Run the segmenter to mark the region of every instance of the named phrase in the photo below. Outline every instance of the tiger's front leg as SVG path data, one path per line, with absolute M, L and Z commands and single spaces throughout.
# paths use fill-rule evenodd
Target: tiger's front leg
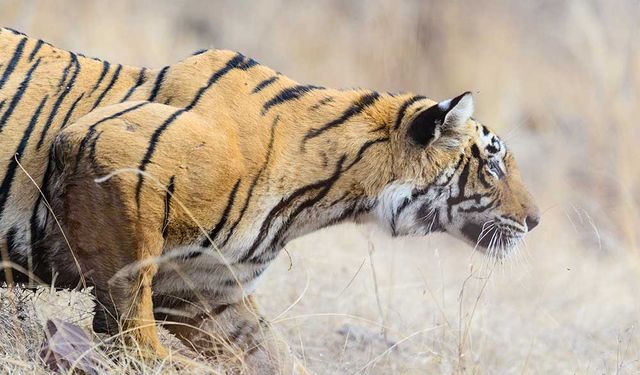
M 155 302 L 157 320 L 165 320 L 165 327 L 187 346 L 198 352 L 215 359 L 234 373 L 251 374 L 308 374 L 292 352 L 288 345 L 261 315 L 255 301 L 255 297 L 249 296 L 236 303 L 230 304 L 216 304 L 217 296 L 204 294 L 194 295 L 190 298 L 173 298 L 169 296 L 158 296 Z

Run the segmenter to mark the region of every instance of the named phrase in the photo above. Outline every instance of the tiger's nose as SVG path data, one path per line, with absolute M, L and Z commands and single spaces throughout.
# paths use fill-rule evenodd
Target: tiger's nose
M 532 213 L 534 214 L 529 214 L 525 219 L 525 223 L 529 232 L 532 230 L 539 224 L 540 220 L 540 215 L 537 213 Z

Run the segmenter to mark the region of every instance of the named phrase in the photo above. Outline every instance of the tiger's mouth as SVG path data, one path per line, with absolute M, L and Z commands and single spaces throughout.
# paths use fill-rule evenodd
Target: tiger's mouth
M 509 254 L 511 251 L 522 239 L 524 232 L 514 230 L 499 224 L 488 222 L 481 225 L 473 222 L 469 222 L 464 224 L 461 230 L 462 234 L 471 242 L 475 244 L 475 246 L 491 256 L 501 258 Z

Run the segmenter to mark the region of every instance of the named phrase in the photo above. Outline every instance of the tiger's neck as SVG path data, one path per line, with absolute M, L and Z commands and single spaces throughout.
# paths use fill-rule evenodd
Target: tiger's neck
M 255 225 L 248 230 L 256 234 L 244 259 L 254 258 L 266 261 L 288 242 L 297 237 L 324 227 L 346 221 L 356 220 L 376 205 L 378 194 L 393 177 L 391 146 L 388 128 L 391 119 L 383 118 L 381 114 L 395 111 L 381 110 L 380 106 L 396 106 L 396 99 L 388 95 L 365 91 L 343 91 L 328 89 L 311 88 L 297 99 L 271 106 L 263 104 L 254 109 L 258 120 L 254 124 L 244 121 L 241 133 L 250 132 L 254 135 L 263 131 L 263 135 L 258 142 L 252 135 L 240 134 L 240 139 L 247 138 L 243 148 L 254 148 L 255 152 L 248 153 L 253 158 L 260 154 L 263 163 L 260 169 L 251 168 L 246 176 L 255 176 L 264 170 L 263 186 L 269 193 L 264 195 L 261 203 L 255 206 Z M 290 85 L 275 86 L 257 103 L 271 103 L 278 98 L 285 97 Z

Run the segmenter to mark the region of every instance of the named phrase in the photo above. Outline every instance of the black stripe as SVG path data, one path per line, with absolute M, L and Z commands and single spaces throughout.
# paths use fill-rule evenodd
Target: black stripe
M 519 220 L 513 216 L 506 214 L 500 214 L 501 217 L 514 222 L 519 222 Z M 507 223 L 504 223 L 504 222 L 500 224 L 504 224 L 506 226 L 511 226 Z M 520 229 L 516 228 L 517 229 L 519 230 Z M 512 225 L 511 227 L 513 227 Z
M 20 84 L 7 109 L 0 120 L 0 134 L 3 128 L 4 127 L 22 98 L 24 93 L 28 87 L 33 73 L 40 63 L 41 58 L 38 59 L 31 67 Z
M 452 213 L 454 205 L 460 204 L 460 203 L 468 201 L 474 201 L 478 204 L 480 204 L 482 198 L 486 196 L 483 194 L 475 193 L 469 196 L 460 196 L 447 200 L 447 204 L 448 218 L 451 222 L 453 218 L 453 213 Z
M 152 102 L 156 99 L 157 95 L 158 95 L 168 70 L 169 70 L 169 66 L 164 66 L 160 71 L 156 78 L 152 91 L 148 100 Z
M 166 67 L 162 68 L 156 77 L 156 81 L 153 85 L 153 89 L 151 90 L 151 94 L 149 97 L 149 101 L 151 102 L 155 100 L 162 87 L 162 84 L 169 68 L 168 66 L 164 66 Z
M 227 222 L 229 214 L 234 204 L 236 195 L 240 185 L 242 179 L 238 179 L 231 191 L 228 198 L 227 204 L 217 224 L 210 230 L 208 234 L 208 238 L 204 239 L 201 246 L 204 247 L 210 247 L 211 243 L 208 239 L 214 240 Z
M 52 146 L 49 151 L 49 156 L 41 185 L 42 194 L 38 194 L 30 220 L 30 230 L 31 236 L 30 240 L 31 246 L 31 255 L 33 258 L 33 273 L 45 282 L 50 282 L 52 277 L 51 270 L 46 249 L 46 245 L 42 247 L 42 240 L 44 236 L 44 229 L 49 216 L 49 212 L 43 204 L 43 198 L 50 202 L 49 182 L 54 168 L 53 155 L 54 157 L 54 147 Z M 39 226 L 38 219 L 38 213 L 41 209 L 44 210 L 44 221 Z M 64 277 L 59 278 L 64 280 Z
M 163 133 L 180 115 L 187 110 L 181 108 L 176 111 L 167 118 L 162 125 L 157 128 L 152 135 L 146 152 L 138 168 L 140 171 L 144 172 L 147 166 L 150 162 L 152 158 L 160 138 Z M 144 176 L 141 172 L 138 176 L 138 181 L 136 189 L 136 201 L 138 208 L 140 203 L 140 195 L 142 187 L 144 180 Z
M 134 105 L 130 107 L 107 117 L 101 119 L 95 123 L 89 126 L 87 133 L 81 142 L 78 151 L 76 155 L 76 164 L 78 164 L 82 156 L 87 144 L 92 137 L 95 133 L 96 127 L 102 123 L 116 118 L 122 115 L 135 110 L 150 103 L 145 101 Z
M 8 258 L 5 260 L 3 256 L 0 260 L 5 261 L 12 262 L 20 264 L 21 262 L 16 258 L 19 258 L 17 234 L 18 230 L 17 226 L 13 226 L 7 231 L 6 236 L 7 252 Z M 0 268 L 0 280 L 9 283 L 24 283 L 29 282 L 28 276 L 14 269 L 10 266 Z
M 9 77 L 15 69 L 18 63 L 18 62 L 22 55 L 27 38 L 22 38 L 18 44 L 3 74 L 0 78 L 0 90 L 4 86 L 7 81 Z
M 34 48 L 30 54 L 28 58 L 29 62 L 31 62 L 36 55 L 44 44 L 45 44 L 43 40 L 38 39 Z
M 258 62 L 253 59 L 249 57 L 244 57 L 243 55 L 243 61 L 236 66 L 235 68 L 242 70 L 247 70 L 252 67 L 259 65 Z
M 253 95 L 254 94 L 262 90 L 275 82 L 279 79 L 279 76 L 275 76 L 271 77 L 264 80 L 257 84 L 252 91 Z
M 491 188 L 492 185 L 487 180 L 484 174 L 484 166 L 486 165 L 486 161 L 482 158 L 479 147 L 475 144 L 472 144 L 471 150 L 473 157 L 478 161 L 477 176 L 478 179 L 484 188 Z
M 438 185 L 430 184 L 426 186 L 418 189 L 413 190 L 410 198 L 405 199 L 401 205 L 396 210 L 392 219 L 392 226 L 395 226 L 395 221 L 396 217 L 400 215 L 410 204 L 415 201 L 422 196 L 430 193 L 435 185 L 436 190 L 436 194 L 442 191 L 441 186 L 445 185 Z M 438 178 L 434 179 L 437 180 Z
M 289 215 L 272 240 L 271 246 L 279 247 L 281 240 L 295 220 L 304 210 L 313 206 L 323 199 L 329 192 L 335 183 L 339 178 L 343 172 L 342 167 L 346 158 L 344 154 L 336 165 L 336 169 L 331 177 L 325 181 L 320 191 L 313 197 L 303 202 Z
M 272 98 L 263 105 L 262 115 L 266 114 L 268 110 L 272 107 L 283 103 L 288 101 L 295 100 L 299 98 L 309 92 L 318 89 L 322 89 L 322 87 L 315 86 L 311 85 L 296 85 L 296 86 L 287 88 L 282 90 Z
M 221 304 L 211 309 L 208 313 L 209 316 L 214 316 L 222 314 L 227 308 L 231 306 L 230 304 Z
M 458 189 L 459 197 L 464 197 L 465 190 L 469 175 L 470 171 L 470 163 L 471 162 L 467 161 L 461 173 L 460 174 L 458 181 Z
M 462 202 L 469 199 L 473 199 L 473 197 L 465 197 L 465 188 L 468 181 L 468 177 L 470 172 L 470 163 L 468 159 L 459 175 L 458 184 L 458 195 L 455 197 L 451 197 L 447 199 L 448 217 L 450 223 L 453 219 L 452 214 L 453 206 Z
M 423 96 L 413 96 L 413 97 L 404 102 L 400 108 L 397 115 L 394 127 L 396 131 L 400 126 L 405 115 L 405 113 L 409 106 L 418 101 L 427 98 Z
M 84 93 L 81 93 L 76 100 L 75 100 L 66 114 L 63 120 L 61 127 L 61 129 L 65 127 L 68 123 L 77 105 L 84 95 Z
M 437 186 L 442 187 L 449 185 L 449 184 L 454 177 L 458 175 L 458 170 L 462 164 L 462 163 L 465 159 L 465 155 L 463 152 L 459 157 L 455 167 L 453 167 L 453 171 L 449 177 L 446 181 L 442 183 L 437 185 Z M 441 176 L 439 176 L 434 180 L 439 180 Z
M 88 147 L 89 149 L 88 158 L 90 161 L 92 167 L 96 174 L 102 174 L 100 166 L 96 158 L 96 149 L 97 143 L 104 132 L 105 131 L 100 131 L 92 140 Z
M 182 260 L 187 260 L 199 257 L 200 256 L 204 253 L 204 249 L 200 248 L 199 248 L 186 252 L 188 253 L 182 254 L 179 258 Z
M 70 58 L 68 63 L 66 67 L 64 68 L 63 73 L 59 81 L 57 86 L 58 92 L 63 88 L 66 82 L 68 75 L 69 71 L 73 65 L 77 63 L 77 59 L 73 53 L 70 53 Z
M 13 34 L 22 36 L 26 36 L 26 34 L 22 32 L 21 32 L 9 27 L 4 27 L 4 29 L 11 31 Z
M 207 84 L 200 88 L 191 102 L 186 108 L 188 111 L 192 109 L 197 105 L 199 101 L 206 91 L 222 77 L 231 70 L 236 67 L 244 61 L 244 56 L 240 54 L 237 54 L 225 64 L 225 66 L 212 74 L 207 83 Z
M 384 138 L 379 138 L 374 140 L 370 140 L 364 143 L 359 150 L 354 159 L 345 169 L 346 172 L 348 170 L 361 160 L 363 156 L 367 149 L 374 145 L 378 143 L 381 143 L 389 141 L 389 137 L 382 137 Z
M 101 83 L 104 79 L 110 67 L 110 63 L 106 61 L 102 61 L 103 67 L 97 82 L 94 85 L 92 89 L 87 96 L 91 96 L 97 89 Z
M 335 98 L 331 96 L 321 99 L 320 101 L 309 108 L 311 110 L 316 110 L 322 106 L 323 106 L 334 101 L 335 99 Z
M 193 53 L 192 52 L 192 56 L 196 56 L 204 53 L 210 50 L 206 49 L 201 49 L 199 50 L 198 50 Z
M 478 204 L 480 203 L 482 198 L 487 196 L 484 194 L 478 193 L 474 193 L 469 196 L 459 196 L 450 198 L 446 201 L 450 208 L 454 205 L 464 202 L 469 201 L 475 201 L 477 205 Z
M 0 112 L 1 112 L 6 102 L 6 99 L 3 99 L 0 103 Z
M 260 169 L 254 178 L 251 184 L 249 189 L 243 206 L 237 218 L 234 222 L 230 227 L 225 238 L 222 242 L 220 247 L 224 247 L 234 232 L 236 227 L 242 219 L 247 209 L 249 204 L 252 197 L 253 192 L 259 180 L 269 163 L 271 157 L 273 145 L 275 137 L 275 128 L 279 121 L 279 115 L 274 120 L 272 125 L 270 138 L 269 143 L 267 147 L 267 154 L 263 163 Z
M 146 75 L 145 77 L 146 72 L 146 68 L 143 67 L 140 71 L 136 82 L 134 86 L 130 88 L 124 97 L 120 102 L 124 102 L 128 100 L 138 87 L 145 83 L 146 81 Z
M 13 225 L 9 230 L 6 235 L 6 239 L 8 250 L 8 254 L 10 255 L 16 252 L 17 248 L 17 240 L 16 242 L 17 228 Z
M 368 107 L 374 104 L 380 96 L 378 92 L 374 92 L 363 95 L 357 102 L 352 104 L 340 117 L 332 121 L 317 129 L 312 129 L 308 131 L 303 140 L 303 145 L 310 139 L 318 136 L 324 132 L 332 128 L 340 125 L 362 112 Z
M 92 110 L 96 108 L 101 102 L 109 91 L 111 90 L 118 79 L 121 71 L 122 69 L 122 65 L 118 65 L 118 66 L 113 75 L 111 80 L 106 88 L 101 94 L 93 105 Z
M 500 195 L 498 195 L 498 197 L 492 202 L 491 207 L 492 208 L 494 208 L 500 206 L 502 202 L 501 203 Z
M 175 189 L 175 175 L 172 175 L 166 188 L 166 192 L 164 204 L 164 212 L 163 221 L 161 229 L 162 233 L 164 239 L 166 239 L 168 234 L 168 226 L 171 210 L 171 200 L 173 196 Z
M 227 342 L 234 346 L 237 345 L 236 342 L 242 342 L 241 339 L 243 339 L 247 336 L 251 336 L 253 334 L 252 327 L 247 324 L 242 324 L 236 326 L 235 323 L 233 329 L 228 332 L 226 336 Z M 248 352 L 244 354 L 248 356 L 251 354 Z
M 30 137 L 41 113 L 43 108 L 48 100 L 48 96 L 45 96 L 41 101 L 31 118 L 30 122 L 24 132 L 20 142 L 17 147 L 16 151 L 12 155 L 2 182 L 0 185 L 0 220 L 2 217 L 6 202 L 9 196 L 14 177 L 18 167 L 18 163 L 21 159 Z
M 267 266 L 254 266 L 248 275 L 246 274 L 242 277 L 238 277 L 238 281 L 234 278 L 227 279 L 222 281 L 223 284 L 228 287 L 238 286 L 240 282 L 240 284 L 245 284 L 248 282 L 253 280 L 258 277 L 266 270 Z
M 397 233 L 396 232 L 396 225 L 397 217 L 409 206 L 412 201 L 411 199 L 407 198 L 406 198 L 398 208 L 395 212 L 393 212 L 391 219 L 390 227 L 392 235 L 393 236 L 395 237 Z
M 72 54 L 71 57 L 76 66 L 76 68 L 69 82 L 64 84 L 64 89 L 60 95 L 57 98 L 53 106 L 45 124 L 41 132 L 41 135 L 36 147 L 38 151 L 43 144 L 47 133 L 54 119 L 57 114 L 62 103 L 66 97 L 73 88 L 78 75 L 80 71 L 80 65 L 78 61 L 76 56 Z
M 348 206 L 344 209 L 340 215 L 330 220 L 332 224 L 336 224 L 344 221 L 350 218 L 355 218 L 366 212 L 370 211 L 373 206 L 370 204 L 365 204 L 357 200 L 348 203 Z
M 172 292 L 172 294 L 161 294 L 153 293 L 153 307 L 161 307 L 165 309 L 177 309 L 195 305 L 195 302 L 199 300 L 199 296 L 193 291 L 180 290 Z M 156 319 L 163 320 L 168 317 L 167 313 L 156 313 Z M 159 319 L 159 316 L 163 318 Z
M 479 148 L 476 143 L 471 146 L 471 152 L 473 157 L 479 160 L 481 159 L 481 153 Z
M 470 212 L 483 212 L 491 208 L 497 200 L 499 198 L 495 197 L 491 201 L 484 205 L 475 205 L 465 209 L 460 209 L 461 212 L 469 213 Z
M 277 205 L 270 210 L 262 224 L 258 235 L 243 257 L 238 262 L 245 262 L 251 258 L 252 258 L 255 252 L 268 234 L 271 224 L 276 217 L 291 204 L 294 200 L 308 192 L 317 189 L 325 187 L 328 182 L 335 178 L 335 174 L 339 173 L 346 156 L 343 155 L 337 165 L 336 170 L 332 176 L 326 179 L 320 180 L 302 187 L 296 190 L 287 197 L 282 199 Z

